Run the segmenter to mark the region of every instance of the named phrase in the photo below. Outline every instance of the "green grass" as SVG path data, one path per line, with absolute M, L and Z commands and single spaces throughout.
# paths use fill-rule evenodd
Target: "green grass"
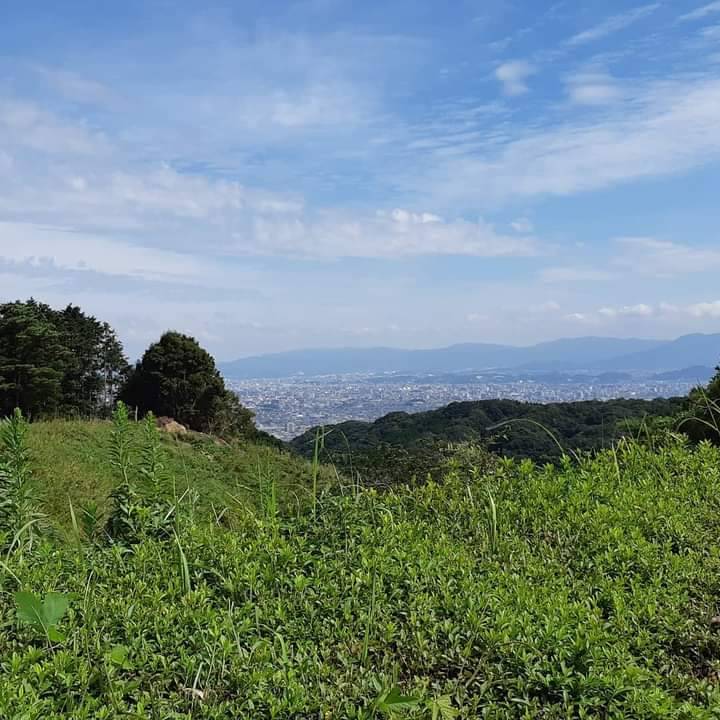
M 233 511 L 237 504 L 232 498 L 239 498 L 251 506 L 260 501 L 260 487 L 272 477 L 286 503 L 307 502 L 309 485 L 313 470 L 310 463 L 271 446 L 246 442 L 227 444 L 205 435 L 173 436 L 162 434 L 163 483 L 168 494 L 175 492 L 180 496 L 188 486 L 197 491 L 199 508 L 208 512 L 214 509 L 219 512 L 228 507 Z M 76 509 L 88 501 L 97 503 L 101 509 L 106 509 L 109 495 L 116 481 L 116 472 L 110 463 L 111 422 L 58 420 L 35 423 L 30 426 L 29 445 L 33 459 L 34 487 L 40 499 L 40 509 L 46 513 L 54 526 L 66 531 L 71 529 L 70 501 Z M 132 431 L 136 446 L 132 454 L 138 458 L 142 430 L 140 425 L 133 425 Z M 334 475 L 325 468 L 320 482 L 328 482 Z
M 50 540 L 13 550 L 0 567 L 0 718 L 155 718 L 429 718 L 647 718 L 708 719 L 720 717 L 720 635 L 712 618 L 720 613 L 720 450 L 704 444 L 695 450 L 671 440 L 656 452 L 632 443 L 556 468 L 502 460 L 486 477 L 451 473 L 443 483 L 390 491 L 327 489 L 299 513 L 288 503 L 276 513 L 260 502 L 253 513 L 238 513 L 229 527 L 180 512 L 172 537 L 147 539 L 129 547 Z M 61 592 L 71 603 L 50 634 L 17 616 L 16 592 L 25 607 L 54 607 Z M 68 456 L 86 468 L 104 462 L 85 458 L 88 443 L 70 438 L 72 425 L 63 425 Z M 56 482 L 34 428 L 33 449 L 47 485 Z M 57 465 L 64 484 L 59 499 L 70 486 L 73 472 Z M 197 457 L 190 473 L 208 471 Z M 168 454 L 187 450 L 167 441 Z M 213 474 L 221 492 L 222 473 Z

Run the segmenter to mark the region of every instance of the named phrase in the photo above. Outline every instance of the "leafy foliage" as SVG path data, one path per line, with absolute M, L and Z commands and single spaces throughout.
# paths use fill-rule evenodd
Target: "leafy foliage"
M 690 394 L 688 406 L 681 428 L 696 442 L 708 440 L 720 445 L 720 366 L 716 374 L 706 388 L 697 388 Z
M 113 426 L 109 451 L 109 460 L 112 467 L 116 470 L 118 478 L 117 483 L 111 494 L 112 506 L 107 525 L 107 532 L 111 539 L 126 543 L 136 542 L 141 538 L 142 529 L 141 512 L 142 502 L 131 474 L 133 469 L 133 450 L 131 428 L 127 408 L 123 402 L 119 402 L 113 414 Z
M 80 720 L 126 717 L 191 718 L 419 718 L 437 720 L 563 718 L 714 719 L 720 706 L 720 636 L 717 629 L 720 559 L 717 536 L 720 507 L 720 449 L 705 442 L 694 448 L 672 437 L 656 450 L 629 440 L 577 462 L 563 460 L 555 467 L 502 459 L 486 472 L 469 473 L 463 460 L 439 482 L 396 487 L 380 494 L 375 489 L 321 489 L 317 501 L 298 508 L 280 501 L 277 513 L 240 513 L 231 525 L 187 513 L 170 539 L 145 535 L 129 554 L 117 546 L 42 542 L 3 561 L 0 617 L 13 617 L 17 592 L 33 593 L 29 618 L 50 591 L 78 599 L 61 622 L 67 639 L 39 645 L 24 623 L 0 622 L 0 717 L 70 717 Z
M 36 509 L 36 500 L 31 481 L 30 455 L 27 442 L 28 425 L 18 408 L 12 416 L 0 421 L 0 549 L 20 541 L 23 532 L 32 540 L 34 525 L 43 517 Z
M 150 411 L 159 416 L 169 416 L 193 430 L 221 434 L 246 434 L 251 435 L 255 432 L 252 413 L 241 405 L 236 396 L 227 390 L 211 355 L 201 347 L 194 338 L 175 332 L 167 332 L 155 343 L 150 346 L 135 367 L 121 393 L 121 399 L 143 415 Z

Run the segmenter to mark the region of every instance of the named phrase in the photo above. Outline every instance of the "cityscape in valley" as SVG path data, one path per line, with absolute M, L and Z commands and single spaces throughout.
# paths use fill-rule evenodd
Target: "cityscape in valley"
M 648 399 L 687 395 L 691 389 L 707 379 L 698 367 L 696 380 L 689 375 L 678 374 L 681 379 L 667 379 L 661 375 L 635 376 L 623 373 L 607 374 L 603 376 L 579 375 L 560 375 L 518 376 L 495 373 L 448 376 L 377 374 L 344 374 L 310 377 L 228 380 L 228 386 L 237 393 L 244 405 L 255 411 L 257 427 L 283 440 L 289 440 L 312 427 L 352 420 L 370 421 L 392 412 L 418 412 L 435 409 L 456 401 L 469 401 L 489 399 L 509 399 L 538 403 L 624 398 L 629 399 Z
M 669 341 L 591 337 L 562 339 L 525 347 L 470 343 L 435 349 L 409 350 L 394 348 L 335 348 L 291 351 L 243 358 L 219 365 L 228 385 L 254 414 L 258 428 L 287 441 L 318 425 L 328 425 L 350 420 L 371 421 L 393 412 L 419 412 L 433 410 L 453 402 L 504 399 L 533 403 L 549 403 L 613 399 L 646 400 L 686 396 L 693 388 L 707 383 L 714 374 L 711 359 L 720 356 L 720 333 L 686 335 Z

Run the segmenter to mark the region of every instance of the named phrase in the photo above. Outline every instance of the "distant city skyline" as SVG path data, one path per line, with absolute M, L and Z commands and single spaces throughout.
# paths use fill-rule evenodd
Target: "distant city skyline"
M 255 412 L 258 427 L 284 440 L 289 440 L 316 426 L 331 425 L 351 420 L 372 421 L 391 412 L 421 412 L 438 408 L 453 402 L 495 399 L 507 399 L 538 403 L 566 402 L 587 400 L 638 399 L 684 396 L 698 383 L 684 381 L 661 381 L 649 378 L 602 383 L 588 381 L 565 384 L 515 378 L 469 381 L 455 384 L 431 383 L 420 377 L 402 382 L 377 384 L 373 376 L 347 376 L 340 375 L 323 378 L 228 381 L 229 387 L 237 393 L 243 403 Z
M 391 0 L 282 0 L 263 2 L 133 0 L 105 5 L 83 0 L 6 2 L 0 28 L 0 299 L 36 298 L 57 307 L 71 302 L 115 326 L 132 358 L 168 328 L 189 333 L 220 360 L 305 347 L 379 346 L 425 348 L 475 341 L 522 345 L 586 335 L 666 339 L 720 329 L 720 202 L 720 3 L 708 0 L 571 2 Z

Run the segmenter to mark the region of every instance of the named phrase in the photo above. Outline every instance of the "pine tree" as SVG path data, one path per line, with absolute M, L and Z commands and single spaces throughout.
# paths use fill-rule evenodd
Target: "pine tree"
M 86 314 L 78 307 L 70 305 L 58 312 L 47 305 L 31 299 L 26 302 L 16 302 L 0 305 L 0 416 L 8 415 L 18 406 L 28 417 L 54 414 L 92 416 L 109 414 L 120 386 L 127 374 L 129 367 L 120 343 L 111 327 Z
M 31 299 L 28 303 L 17 302 L 0 305 L 0 416 L 9 416 L 15 408 L 20 408 L 28 416 L 53 414 L 58 411 L 62 401 L 62 381 L 70 352 L 52 321 L 50 308 Z

